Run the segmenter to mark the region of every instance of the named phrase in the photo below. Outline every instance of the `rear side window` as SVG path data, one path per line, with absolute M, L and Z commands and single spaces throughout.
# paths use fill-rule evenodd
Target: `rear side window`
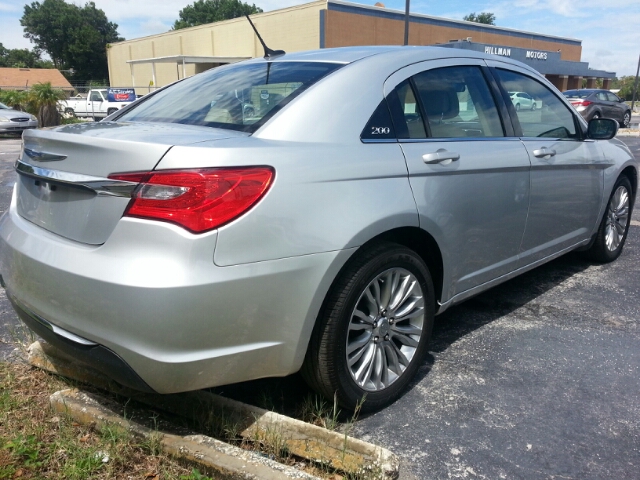
M 216 68 L 182 81 L 154 95 L 120 117 L 118 121 L 175 123 L 205 126 L 250 132 L 254 132 L 290 100 L 323 77 L 339 68 L 341 64 L 315 62 L 274 62 L 242 63 Z
M 428 70 L 415 75 L 413 79 L 419 99 L 427 120 L 428 129 L 432 138 L 487 137 L 501 137 L 505 135 L 497 108 L 486 81 L 479 67 L 469 66 L 457 66 Z
M 545 85 L 527 76 L 516 72 L 500 69 L 495 70 L 505 91 L 522 91 L 529 94 L 536 103 L 529 108 L 520 108 L 515 112 L 524 137 L 578 138 L 573 112 L 570 108 L 565 104 Z

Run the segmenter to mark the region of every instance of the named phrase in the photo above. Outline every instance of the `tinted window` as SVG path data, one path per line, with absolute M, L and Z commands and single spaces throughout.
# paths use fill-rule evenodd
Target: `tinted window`
M 598 92 L 596 95 L 596 96 L 598 100 L 607 101 L 607 97 L 605 93 L 606 92 Z
M 606 92 L 606 95 L 608 99 L 608 101 L 613 102 L 620 102 L 620 99 L 615 94 L 608 92 Z
M 566 91 L 563 93 L 565 97 L 570 98 L 576 98 L 583 99 L 587 97 L 593 93 L 593 91 L 589 90 L 573 90 L 571 91 Z
M 413 77 L 421 105 L 425 113 L 430 134 L 434 138 L 483 137 L 502 137 L 504 133 L 495 103 L 485 79 L 479 67 L 466 66 L 435 69 L 422 72 Z
M 231 66 L 219 67 L 189 78 L 159 92 L 117 119 L 121 121 L 133 121 L 160 122 L 207 126 L 253 132 L 292 98 L 324 76 L 340 67 L 339 64 L 312 62 L 280 62 L 248 63 L 242 62 Z
M 529 77 L 512 71 L 497 69 L 496 71 L 503 85 L 504 89 L 508 91 L 521 90 L 532 96 L 536 103 L 536 108 L 531 110 L 521 109 L 515 112 L 522 130 L 523 137 L 577 138 L 577 134 L 573 115 L 569 107 L 562 102 L 548 87 Z
M 399 115 L 402 128 L 398 128 L 398 134 L 399 138 L 408 138 L 415 139 L 426 138 L 426 134 L 422 115 L 415 95 L 412 87 L 410 81 L 406 80 L 396 88 L 395 93 L 399 99 L 400 109 Z
M 99 92 L 92 92 L 90 96 L 90 101 L 96 101 L 100 102 L 104 100 L 103 99 L 100 94 Z

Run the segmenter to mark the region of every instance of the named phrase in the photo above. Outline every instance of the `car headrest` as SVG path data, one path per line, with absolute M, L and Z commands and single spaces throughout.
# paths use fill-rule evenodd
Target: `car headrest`
M 427 90 L 423 92 L 422 99 L 427 115 L 431 119 L 436 120 L 453 118 L 459 114 L 459 101 L 456 92 L 452 89 L 448 90 Z

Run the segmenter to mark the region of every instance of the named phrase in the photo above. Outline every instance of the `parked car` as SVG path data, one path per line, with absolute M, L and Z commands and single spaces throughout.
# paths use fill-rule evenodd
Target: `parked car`
M 514 106 L 516 110 L 520 110 L 520 108 L 526 109 L 535 110 L 537 106 L 535 99 L 525 92 L 509 92 L 509 95 Z
M 569 100 L 576 109 L 587 121 L 593 118 L 600 118 L 602 117 L 611 118 L 619 122 L 621 128 L 628 128 L 631 120 L 631 112 L 630 108 L 623 100 L 613 93 L 607 90 L 595 89 L 582 89 L 578 90 L 568 90 L 563 93 Z
M 36 117 L 28 113 L 13 109 L 4 104 L 0 103 L 0 133 L 20 133 L 28 129 L 35 129 L 39 125 Z
M 58 102 L 58 109 L 62 114 L 72 117 L 88 117 L 97 120 L 101 120 L 127 106 L 137 99 L 134 89 L 118 88 L 110 88 L 106 89 L 91 89 L 86 96 L 81 94 L 66 100 L 62 100 Z
M 399 397 L 424 361 L 435 315 L 472 296 L 574 249 L 582 249 L 600 263 L 616 260 L 624 246 L 637 187 L 637 162 L 626 146 L 614 138 L 618 125 L 611 119 L 582 120 L 563 95 L 533 69 L 521 63 L 475 52 L 433 47 L 353 47 L 288 54 L 215 68 L 150 94 L 107 121 L 25 132 L 13 202 L 0 221 L 0 274 L 8 296 L 22 320 L 45 339 L 125 385 L 144 391 L 172 393 L 301 371 L 312 387 L 347 408 L 379 409 Z M 508 92 L 526 92 L 543 103 L 536 113 L 515 110 Z M 256 107 L 251 118 L 244 116 L 237 92 Z

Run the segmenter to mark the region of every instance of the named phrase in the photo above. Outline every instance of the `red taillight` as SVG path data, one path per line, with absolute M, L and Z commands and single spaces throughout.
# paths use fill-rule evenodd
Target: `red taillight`
M 571 104 L 574 106 L 583 106 L 585 107 L 591 104 L 593 102 L 586 100 L 579 100 L 577 101 L 571 101 Z
M 267 191 L 272 183 L 275 171 L 270 167 L 244 167 L 240 168 L 219 168 L 184 170 L 174 170 L 113 174 L 108 178 L 140 183 L 132 195 L 132 199 L 125 212 L 125 216 L 165 221 L 177 224 L 194 233 L 202 233 L 219 227 L 235 219 L 249 210 Z

